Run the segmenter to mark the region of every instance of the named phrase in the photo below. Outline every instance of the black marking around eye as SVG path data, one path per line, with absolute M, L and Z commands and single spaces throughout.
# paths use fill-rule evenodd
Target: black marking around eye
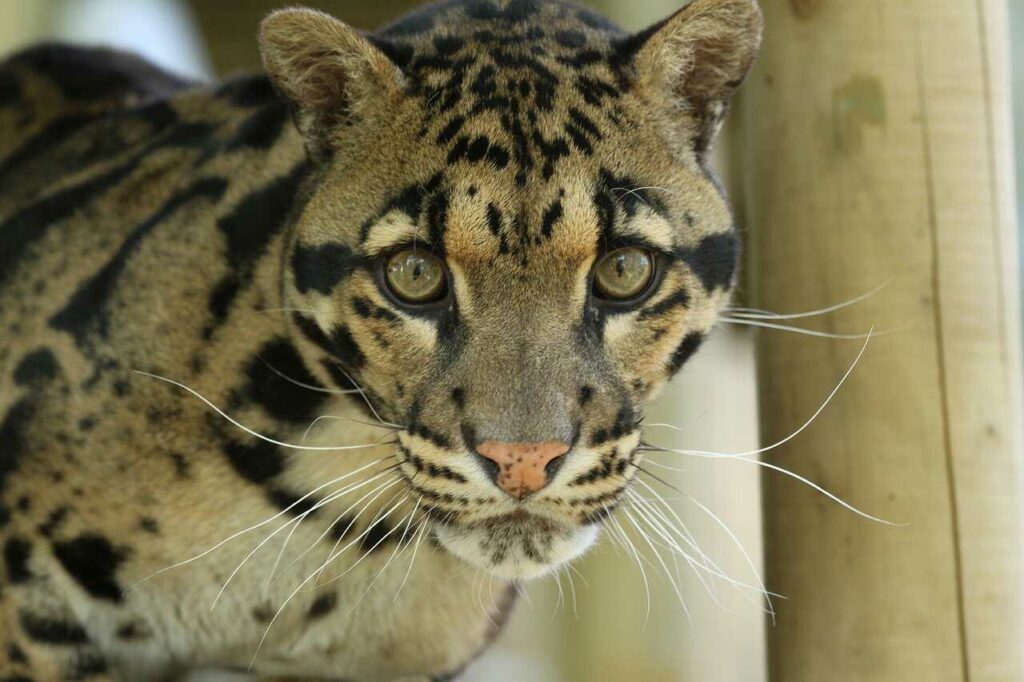
M 668 374 L 673 375 L 679 371 L 684 364 L 698 349 L 702 343 L 705 337 L 701 332 L 692 332 L 685 337 L 673 353 L 669 360 L 668 367 Z
M 739 238 L 733 231 L 707 236 L 694 248 L 680 250 L 680 256 L 700 279 L 706 291 L 710 292 L 719 288 L 728 288 L 731 284 L 736 270 L 739 254 Z
M 104 536 L 93 533 L 86 533 L 70 541 L 54 543 L 53 548 L 54 554 L 65 570 L 84 590 L 94 597 L 118 603 L 123 601 L 123 591 L 116 578 L 116 573 L 120 565 L 127 557 L 125 551 L 117 548 Z
M 659 317 L 678 307 L 686 308 L 689 304 L 690 298 L 689 292 L 684 288 L 681 288 L 657 303 L 642 309 L 638 316 L 638 320 L 647 320 Z
M 296 245 L 291 260 L 291 268 L 297 290 L 303 294 L 313 291 L 325 295 L 329 294 L 333 288 L 364 262 L 362 259 L 355 256 L 347 246 L 335 242 L 314 246 Z
M 360 230 L 360 243 L 366 241 L 374 225 L 383 217 L 392 211 L 398 210 L 406 214 L 412 223 L 416 223 L 420 217 L 424 200 L 434 194 L 440 185 L 442 178 L 442 173 L 437 173 L 424 182 L 413 184 L 405 188 L 392 198 L 386 202 L 381 210 L 362 224 Z
M 352 299 L 352 307 L 356 315 L 364 319 L 374 319 L 391 322 L 399 321 L 399 317 L 389 309 L 379 306 L 366 298 L 357 296 Z

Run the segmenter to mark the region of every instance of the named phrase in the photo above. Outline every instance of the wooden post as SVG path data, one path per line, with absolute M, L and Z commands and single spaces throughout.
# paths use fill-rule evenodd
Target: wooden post
M 804 323 L 829 332 L 892 330 L 873 339 L 849 382 L 808 430 L 766 456 L 769 461 L 809 477 L 865 511 L 907 526 L 889 527 L 860 518 L 791 479 L 765 472 L 766 549 L 769 588 L 788 596 L 769 635 L 771 679 L 786 682 L 967 682 L 1023 680 L 1022 489 L 1020 279 L 1013 199 L 1005 3 L 1001 0 L 763 0 L 768 25 L 763 56 L 743 95 L 753 298 L 759 306 L 782 312 L 811 310 L 848 299 L 893 278 L 888 288 L 855 307 Z M 760 348 L 761 414 L 766 445 L 787 436 L 815 411 L 857 353 L 860 344 L 763 331 Z

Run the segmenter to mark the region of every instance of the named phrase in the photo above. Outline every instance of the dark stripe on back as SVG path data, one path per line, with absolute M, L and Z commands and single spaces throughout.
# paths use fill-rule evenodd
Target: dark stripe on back
M 230 213 L 218 221 L 218 226 L 226 241 L 226 258 L 228 273 L 221 278 L 210 297 L 208 304 L 213 320 L 203 334 L 208 338 L 225 321 L 240 290 L 250 282 L 256 263 L 271 241 L 285 226 L 286 220 L 296 207 L 302 183 L 311 169 L 308 162 L 304 161 L 294 167 L 291 172 L 243 198 Z
M 106 338 L 108 331 L 108 320 L 106 309 L 115 293 L 118 282 L 133 255 L 137 252 L 146 238 L 157 228 L 177 213 L 180 209 L 196 200 L 203 199 L 215 202 L 220 200 L 229 185 L 223 178 L 204 178 L 193 183 L 189 188 L 167 200 L 159 209 L 135 228 L 108 262 L 91 278 L 78 288 L 65 307 L 51 318 L 50 325 L 54 328 L 72 334 L 80 347 L 84 346 L 87 333 L 94 331 Z
M 123 163 L 64 189 L 44 197 L 14 214 L 0 226 L 0 284 L 4 283 L 13 273 L 14 267 L 25 251 L 44 236 L 53 224 L 66 218 L 74 212 L 92 204 L 129 177 L 143 159 L 158 149 L 170 147 L 193 146 L 207 139 L 216 128 L 212 124 L 202 123 L 178 125 Z

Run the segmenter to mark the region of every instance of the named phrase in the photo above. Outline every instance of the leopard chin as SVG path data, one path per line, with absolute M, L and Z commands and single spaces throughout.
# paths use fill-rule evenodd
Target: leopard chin
M 494 517 L 469 525 L 438 525 L 434 531 L 434 536 L 440 546 L 452 554 L 475 568 L 484 570 L 495 576 L 516 581 L 530 580 L 548 575 L 563 565 L 583 555 L 598 540 L 599 525 L 564 524 L 522 511 L 512 513 Z

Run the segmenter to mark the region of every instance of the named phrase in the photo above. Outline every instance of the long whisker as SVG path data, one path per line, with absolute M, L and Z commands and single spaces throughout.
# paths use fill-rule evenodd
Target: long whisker
M 212 612 L 229 585 L 247 562 L 253 556 L 269 541 L 285 528 L 292 525 L 296 528 L 312 513 L 318 509 L 362 486 L 378 478 L 387 474 L 387 469 L 368 480 L 348 486 L 341 491 L 333 493 L 307 511 L 280 527 L 255 546 L 242 560 L 225 581 L 210 607 Z
M 306 441 L 310 433 L 319 422 L 325 420 L 349 421 L 365 425 L 372 428 L 385 429 L 393 432 L 397 432 L 403 430 L 399 427 L 394 427 L 387 425 L 377 424 L 344 416 L 322 415 L 315 418 L 310 424 L 304 432 L 301 438 L 302 443 Z
M 646 629 L 646 625 L 649 620 L 651 608 L 650 585 L 638 551 L 632 541 L 622 528 L 618 520 L 613 517 L 608 517 L 613 525 L 609 526 L 617 531 L 624 542 L 624 546 L 633 556 L 640 570 L 645 589 L 646 603 L 646 613 L 644 623 L 644 629 Z
M 683 454 L 702 456 L 728 458 L 743 458 L 763 453 L 777 448 L 792 440 L 805 430 L 824 410 L 843 386 L 858 364 L 863 356 L 871 339 L 870 332 L 856 357 L 827 397 L 809 418 L 800 427 L 784 438 L 768 446 L 744 452 L 734 453 L 720 453 L 696 450 L 679 450 L 664 448 L 650 444 L 644 444 L 654 450 L 659 451 L 677 452 Z
M 261 356 L 259 356 L 261 361 L 273 372 L 283 379 L 293 384 L 311 391 L 329 394 L 351 394 L 359 392 L 355 389 L 335 389 L 309 384 L 295 379 L 283 373 Z
M 691 496 L 689 499 L 719 525 L 732 541 L 740 552 L 746 563 L 755 577 L 765 598 L 770 616 L 774 625 L 776 616 L 773 602 L 758 568 L 749 553 L 729 526 L 717 515 L 713 512 L 705 505 Z
M 743 317 L 754 319 L 792 320 L 820 316 L 852 306 L 880 292 L 892 283 L 895 277 L 891 277 L 882 284 L 866 293 L 844 302 L 816 310 L 791 314 L 782 314 L 751 308 L 726 308 L 727 312 Z
M 425 534 L 429 521 L 425 515 L 418 531 L 418 537 L 414 546 L 412 555 L 406 572 L 392 601 L 396 603 L 401 592 L 409 578 L 418 552 L 419 546 Z
M 402 428 L 401 425 L 384 420 L 377 411 L 367 396 L 364 390 L 344 368 L 338 363 L 333 363 L 337 368 L 352 384 L 371 412 L 381 424 L 398 428 Z
M 807 329 L 799 327 L 745 319 L 740 319 L 725 317 L 720 317 L 719 321 L 723 323 L 759 327 L 768 329 L 785 331 L 810 336 L 833 339 L 846 340 L 857 340 L 866 338 L 871 334 L 841 334 Z M 877 336 L 888 334 L 891 331 L 880 331 L 873 334 Z
M 369 468 L 385 461 L 390 458 L 384 457 L 368 463 L 351 472 L 336 478 L 315 488 L 305 495 L 295 501 L 284 509 L 265 520 L 235 533 L 200 553 L 186 560 L 171 565 L 161 569 L 139 580 L 131 586 L 133 588 L 163 573 L 186 565 L 202 558 L 235 539 L 254 530 L 266 525 L 283 516 L 321 490 L 349 477 L 353 476 Z
M 285 573 L 323 541 L 335 526 L 342 522 L 350 511 L 368 497 L 373 496 L 348 524 L 335 544 L 331 551 L 333 552 L 344 538 L 345 532 L 355 524 L 358 519 L 381 494 L 402 481 L 401 477 L 395 476 L 394 478 L 386 480 L 366 493 L 338 515 L 334 522 L 327 526 L 321 534 L 304 550 L 289 563 L 284 569 Z
M 173 385 L 186 391 L 199 399 L 225 420 L 245 432 L 259 439 L 284 448 L 307 451 L 342 451 L 376 447 L 380 443 L 340 446 L 307 446 L 280 441 L 259 433 L 239 422 L 226 413 L 198 392 L 182 383 L 161 376 L 138 370 L 133 370 L 134 373 L 156 379 Z
M 688 620 L 692 621 L 691 615 L 679 588 L 678 584 L 672 579 L 672 574 L 657 548 L 629 510 L 624 508 L 623 511 L 635 529 L 653 551 L 656 559 L 660 564 L 680 603 Z

